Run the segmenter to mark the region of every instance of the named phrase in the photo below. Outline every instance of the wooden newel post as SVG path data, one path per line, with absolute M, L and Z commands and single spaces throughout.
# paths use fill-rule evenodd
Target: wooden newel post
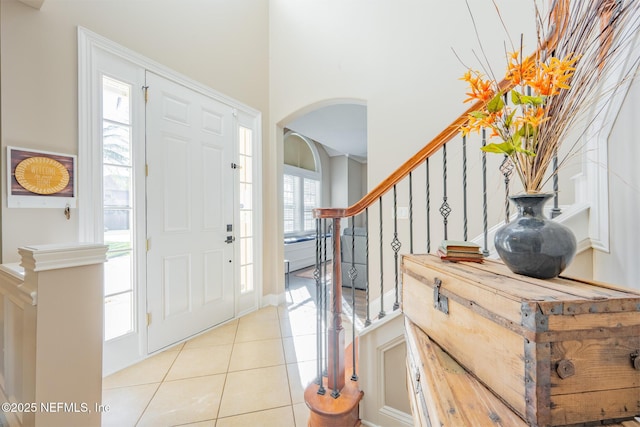
M 310 412 L 308 427 L 356 427 L 361 425 L 359 414 L 359 403 L 363 396 L 363 392 L 359 390 L 357 381 L 345 381 L 345 345 L 344 330 L 342 324 L 342 284 L 340 238 L 340 218 L 334 218 L 332 238 L 333 244 L 333 252 L 331 320 L 327 324 L 328 346 L 327 377 L 318 379 L 331 393 L 326 393 L 319 383 L 313 382 L 306 387 L 304 398 Z
M 328 333 L 329 340 L 328 351 L 328 386 L 331 390 L 334 398 L 345 385 L 345 352 L 344 330 L 342 326 L 342 284 L 341 261 L 340 234 L 340 219 L 336 217 L 333 221 L 333 245 L 334 249 L 333 256 L 332 301 L 331 312 L 332 318 Z

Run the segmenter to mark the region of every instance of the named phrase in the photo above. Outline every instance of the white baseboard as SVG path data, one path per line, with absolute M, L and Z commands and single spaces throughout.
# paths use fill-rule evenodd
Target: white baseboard
M 285 303 L 286 302 L 286 298 L 284 293 L 279 293 L 281 294 L 273 294 L 263 295 L 261 300 L 260 305 L 261 308 L 269 306 L 278 306 Z

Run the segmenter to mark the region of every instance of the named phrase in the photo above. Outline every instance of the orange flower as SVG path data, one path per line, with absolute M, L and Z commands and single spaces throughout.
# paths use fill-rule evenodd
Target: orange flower
M 538 128 L 541 124 L 550 119 L 546 114 L 546 110 L 542 107 L 538 107 L 528 111 L 520 118 L 518 120 L 519 123 L 525 123 L 530 125 L 534 128 Z
M 483 76 L 480 72 L 468 70 L 460 80 L 466 81 L 469 85 L 470 91 L 465 94 L 469 97 L 462 102 L 468 102 L 476 100 L 480 100 L 485 102 L 489 100 L 494 96 L 493 83 L 491 80 L 484 80 Z
M 557 94 L 558 92 L 553 82 L 552 75 L 545 73 L 543 69 L 537 69 L 534 78 L 528 83 L 534 92 L 542 96 L 552 96 Z
M 530 57 L 523 60 L 521 64 L 519 61 L 520 57 L 520 52 L 516 51 L 509 54 L 510 59 L 507 66 L 507 71 L 505 77 L 510 80 L 516 85 L 527 84 L 532 79 L 535 74 L 536 68 L 536 64 L 533 58 Z
M 535 156 L 539 126 L 550 119 L 545 105 L 548 98 L 570 88 L 569 83 L 575 69 L 574 65 L 578 58 L 574 55 L 568 55 L 564 58 L 549 58 L 544 62 L 539 55 L 522 59 L 520 52 L 509 53 L 506 76 L 517 89 L 512 90 L 509 104 L 507 96 L 503 101 L 503 93 L 498 94 L 498 83 L 485 78 L 483 74 L 475 70 L 468 70 L 461 79 L 469 84 L 468 98 L 464 102 L 479 100 L 484 102 L 484 106 L 479 110 L 470 113 L 465 124 L 460 128 L 464 136 L 472 132 L 479 132 L 484 129 L 492 131 L 488 138 L 497 138 L 504 142 L 514 143 L 515 138 L 523 148 L 528 155 Z

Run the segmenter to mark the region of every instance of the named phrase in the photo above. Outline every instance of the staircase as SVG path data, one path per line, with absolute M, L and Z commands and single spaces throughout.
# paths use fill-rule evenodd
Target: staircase
M 401 297 L 400 262 L 403 254 L 434 253 L 442 240 L 471 240 L 480 245 L 486 257 L 497 257 L 493 249 L 493 233 L 513 216 L 508 196 L 523 190 L 512 179 L 512 169 L 506 156 L 488 155 L 477 148 L 488 144 L 488 135 L 484 131 L 476 138 L 460 135 L 460 129 L 467 121 L 468 114 L 481 108 L 484 103 L 478 102 L 457 118 L 419 151 L 356 203 L 348 208 L 323 208 L 313 210 L 316 221 L 316 288 L 318 312 L 317 321 L 318 348 L 316 381 L 307 388 L 304 399 L 311 410 L 309 426 L 358 426 L 364 421 L 367 425 L 408 426 L 412 423 L 407 413 L 387 405 L 382 379 L 386 373 L 384 359 L 388 352 L 402 351 L 404 338 L 400 316 L 402 304 Z M 591 204 L 592 197 L 585 197 L 584 179 L 576 180 L 575 198 L 562 200 L 559 188 L 570 185 L 554 165 L 546 191 L 554 193 L 553 205 L 548 207 L 550 216 L 570 227 L 575 233 L 578 243 L 578 253 L 588 251 L 596 246 L 592 234 L 594 216 L 591 212 L 602 209 Z M 355 283 L 363 280 L 354 262 L 355 234 L 342 235 L 341 230 L 363 223 L 366 230 L 365 308 L 366 316 L 362 329 L 353 328 L 353 336 L 346 341 L 357 343 L 363 356 L 358 360 L 357 347 L 345 352 L 342 301 L 351 298 L 351 306 L 356 307 Z M 565 26 L 569 0 L 554 2 L 553 19 L 555 30 L 541 49 L 552 53 Z M 342 262 L 344 251 L 350 251 L 351 264 Z M 501 89 L 507 91 L 512 87 L 506 79 L 500 83 Z M 405 368 L 397 365 L 395 377 L 403 377 Z M 332 256 L 331 272 L 327 272 L 327 252 Z M 357 325 L 354 308 L 352 322 Z M 326 237 L 332 235 L 330 247 Z M 355 367 L 350 373 L 347 366 Z

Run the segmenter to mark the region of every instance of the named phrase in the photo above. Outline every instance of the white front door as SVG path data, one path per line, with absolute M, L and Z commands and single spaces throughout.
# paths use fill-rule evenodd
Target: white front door
M 234 317 L 234 204 L 235 172 L 232 168 L 234 145 L 233 109 L 202 94 L 147 71 L 148 98 L 146 114 L 147 190 L 147 235 L 148 239 L 147 268 L 148 348 L 151 353 L 215 325 Z

